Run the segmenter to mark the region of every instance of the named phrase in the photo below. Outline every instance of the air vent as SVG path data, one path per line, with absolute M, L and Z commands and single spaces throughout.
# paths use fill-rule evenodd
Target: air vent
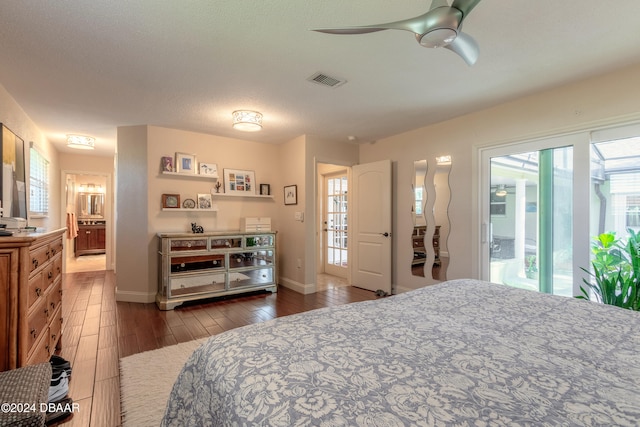
M 318 72 L 313 75 L 306 80 L 322 85 L 334 88 L 342 85 L 346 83 L 346 81 L 338 78 L 332 77 L 322 73 Z

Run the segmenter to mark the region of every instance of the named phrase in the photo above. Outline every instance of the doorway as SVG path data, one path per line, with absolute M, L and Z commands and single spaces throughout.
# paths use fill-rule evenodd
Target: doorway
M 109 252 L 112 225 L 110 219 L 110 174 L 95 174 L 88 172 L 63 171 L 64 188 L 63 201 L 64 216 L 67 227 L 74 230 L 72 237 L 68 232 L 65 246 L 64 271 L 68 273 L 107 270 L 111 259 Z
M 319 221 L 318 227 L 317 252 L 318 256 L 317 267 L 316 287 L 317 291 L 340 287 L 349 286 L 348 205 L 350 167 L 342 165 L 318 163 L 317 168 L 318 217 Z

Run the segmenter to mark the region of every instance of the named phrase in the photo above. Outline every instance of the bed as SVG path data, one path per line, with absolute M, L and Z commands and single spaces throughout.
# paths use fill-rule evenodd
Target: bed
M 211 338 L 191 355 L 174 385 L 163 418 L 162 426 L 542 426 L 637 426 L 640 421 L 640 313 L 570 298 L 554 296 L 467 279 L 451 281 L 386 298 L 311 311 L 232 330 Z

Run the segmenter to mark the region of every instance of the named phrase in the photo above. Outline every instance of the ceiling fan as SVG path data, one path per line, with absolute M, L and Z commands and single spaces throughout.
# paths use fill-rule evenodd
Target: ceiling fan
M 480 0 L 454 0 L 450 7 L 447 0 L 432 0 L 430 8 L 425 14 L 413 18 L 381 24 L 341 28 L 315 29 L 314 31 L 332 34 L 363 34 L 391 29 L 409 31 L 415 34 L 417 40 L 423 47 L 434 48 L 442 47 L 452 51 L 457 54 L 469 65 L 473 65 L 478 58 L 479 48 L 475 40 L 470 36 L 461 31 L 463 21 Z

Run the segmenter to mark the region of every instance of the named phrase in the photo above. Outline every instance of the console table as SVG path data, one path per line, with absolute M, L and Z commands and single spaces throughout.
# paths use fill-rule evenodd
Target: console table
M 170 310 L 185 302 L 220 296 L 250 292 L 261 290 L 277 291 L 276 262 L 276 232 L 228 232 L 186 233 L 158 233 L 160 262 L 159 287 L 156 302 L 160 310 Z

